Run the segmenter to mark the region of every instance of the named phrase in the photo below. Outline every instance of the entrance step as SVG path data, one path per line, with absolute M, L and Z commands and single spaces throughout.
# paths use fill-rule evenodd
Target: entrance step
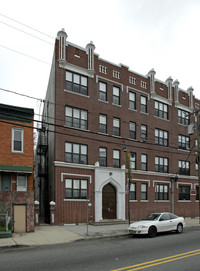
M 97 226 L 111 225 L 122 224 L 128 224 L 128 220 L 114 219 L 102 219 L 104 220 L 100 220 L 99 222 L 91 222 L 90 225 Z
M 12 232 L 10 231 L 6 231 L 8 232 L 0 232 L 0 238 L 11 238 L 12 236 Z

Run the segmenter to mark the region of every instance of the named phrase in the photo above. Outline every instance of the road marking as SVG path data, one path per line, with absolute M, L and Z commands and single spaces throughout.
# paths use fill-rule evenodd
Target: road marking
M 180 254 L 155 260 L 138 264 L 131 266 L 126 267 L 112 270 L 113 271 L 119 271 L 123 270 L 128 271 L 133 271 L 143 269 L 154 266 L 170 262 L 193 256 L 198 255 L 200 254 L 200 249 L 196 250 Z

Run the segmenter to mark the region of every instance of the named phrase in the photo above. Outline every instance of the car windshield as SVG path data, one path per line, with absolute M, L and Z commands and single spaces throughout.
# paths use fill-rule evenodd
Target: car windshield
M 159 218 L 161 214 L 159 213 L 155 213 L 157 214 L 150 214 L 141 220 L 145 221 L 143 220 L 148 220 L 153 221 L 154 220 L 158 220 L 158 218 Z

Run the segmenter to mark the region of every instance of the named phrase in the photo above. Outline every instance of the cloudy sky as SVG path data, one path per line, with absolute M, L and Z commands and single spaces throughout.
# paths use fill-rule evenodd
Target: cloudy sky
M 200 76 L 199 72 L 200 60 L 200 0 L 83 0 L 59 0 L 55 1 L 39 0 L 30 1 L 24 0 L 7 0 L 1 2 L 0 17 L 0 62 L 1 66 L 0 73 L 0 102 L 3 103 L 34 108 L 36 114 L 40 114 L 41 104 L 38 100 L 17 95 L 14 92 L 41 99 L 45 98 L 54 46 L 54 41 L 58 31 L 64 28 L 68 35 L 68 40 L 84 48 L 91 40 L 95 44 L 96 52 L 102 58 L 117 64 L 123 63 L 133 71 L 146 75 L 152 67 L 156 72 L 156 78 L 165 81 L 170 75 L 174 80 L 178 79 L 180 83 L 179 87 L 184 90 L 192 86 L 196 97 L 200 99 Z

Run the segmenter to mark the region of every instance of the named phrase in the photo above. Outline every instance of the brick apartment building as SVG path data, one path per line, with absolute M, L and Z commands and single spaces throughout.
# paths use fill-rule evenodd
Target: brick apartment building
M 0 155 L 0 215 L 7 213 L 11 220 L 12 228 L 13 232 L 30 232 L 34 231 L 34 203 L 33 180 L 33 119 L 34 113 L 33 109 L 18 107 L 4 104 L 0 104 L 0 144 L 1 148 Z
M 164 82 L 155 78 L 156 72 L 152 69 L 145 75 L 134 72 L 123 64 L 117 65 L 101 58 L 95 52 L 95 45 L 91 42 L 84 48 L 67 41 L 67 34 L 62 29 L 56 38 L 55 47 L 43 115 L 43 120 L 46 130 L 48 149 L 46 163 L 48 163 L 48 175 L 44 178 L 45 186 L 49 194 L 44 199 L 55 202 L 55 223 L 59 224 L 87 222 L 87 218 L 96 222 L 105 219 L 113 219 L 126 220 L 128 216 L 128 197 L 129 195 L 130 216 L 131 220 L 138 220 L 150 212 L 170 211 L 185 217 L 195 217 L 199 215 L 198 205 L 199 199 L 196 157 L 196 131 L 192 134 L 188 135 L 188 125 L 195 122 L 195 110 L 199 110 L 200 102 L 194 97 L 192 86 L 185 91 L 180 89 L 178 80 L 174 80 L 170 77 Z M 126 171 L 126 153 L 130 153 L 130 163 L 133 175 L 129 182 Z M 42 201 L 41 206 L 47 206 Z

